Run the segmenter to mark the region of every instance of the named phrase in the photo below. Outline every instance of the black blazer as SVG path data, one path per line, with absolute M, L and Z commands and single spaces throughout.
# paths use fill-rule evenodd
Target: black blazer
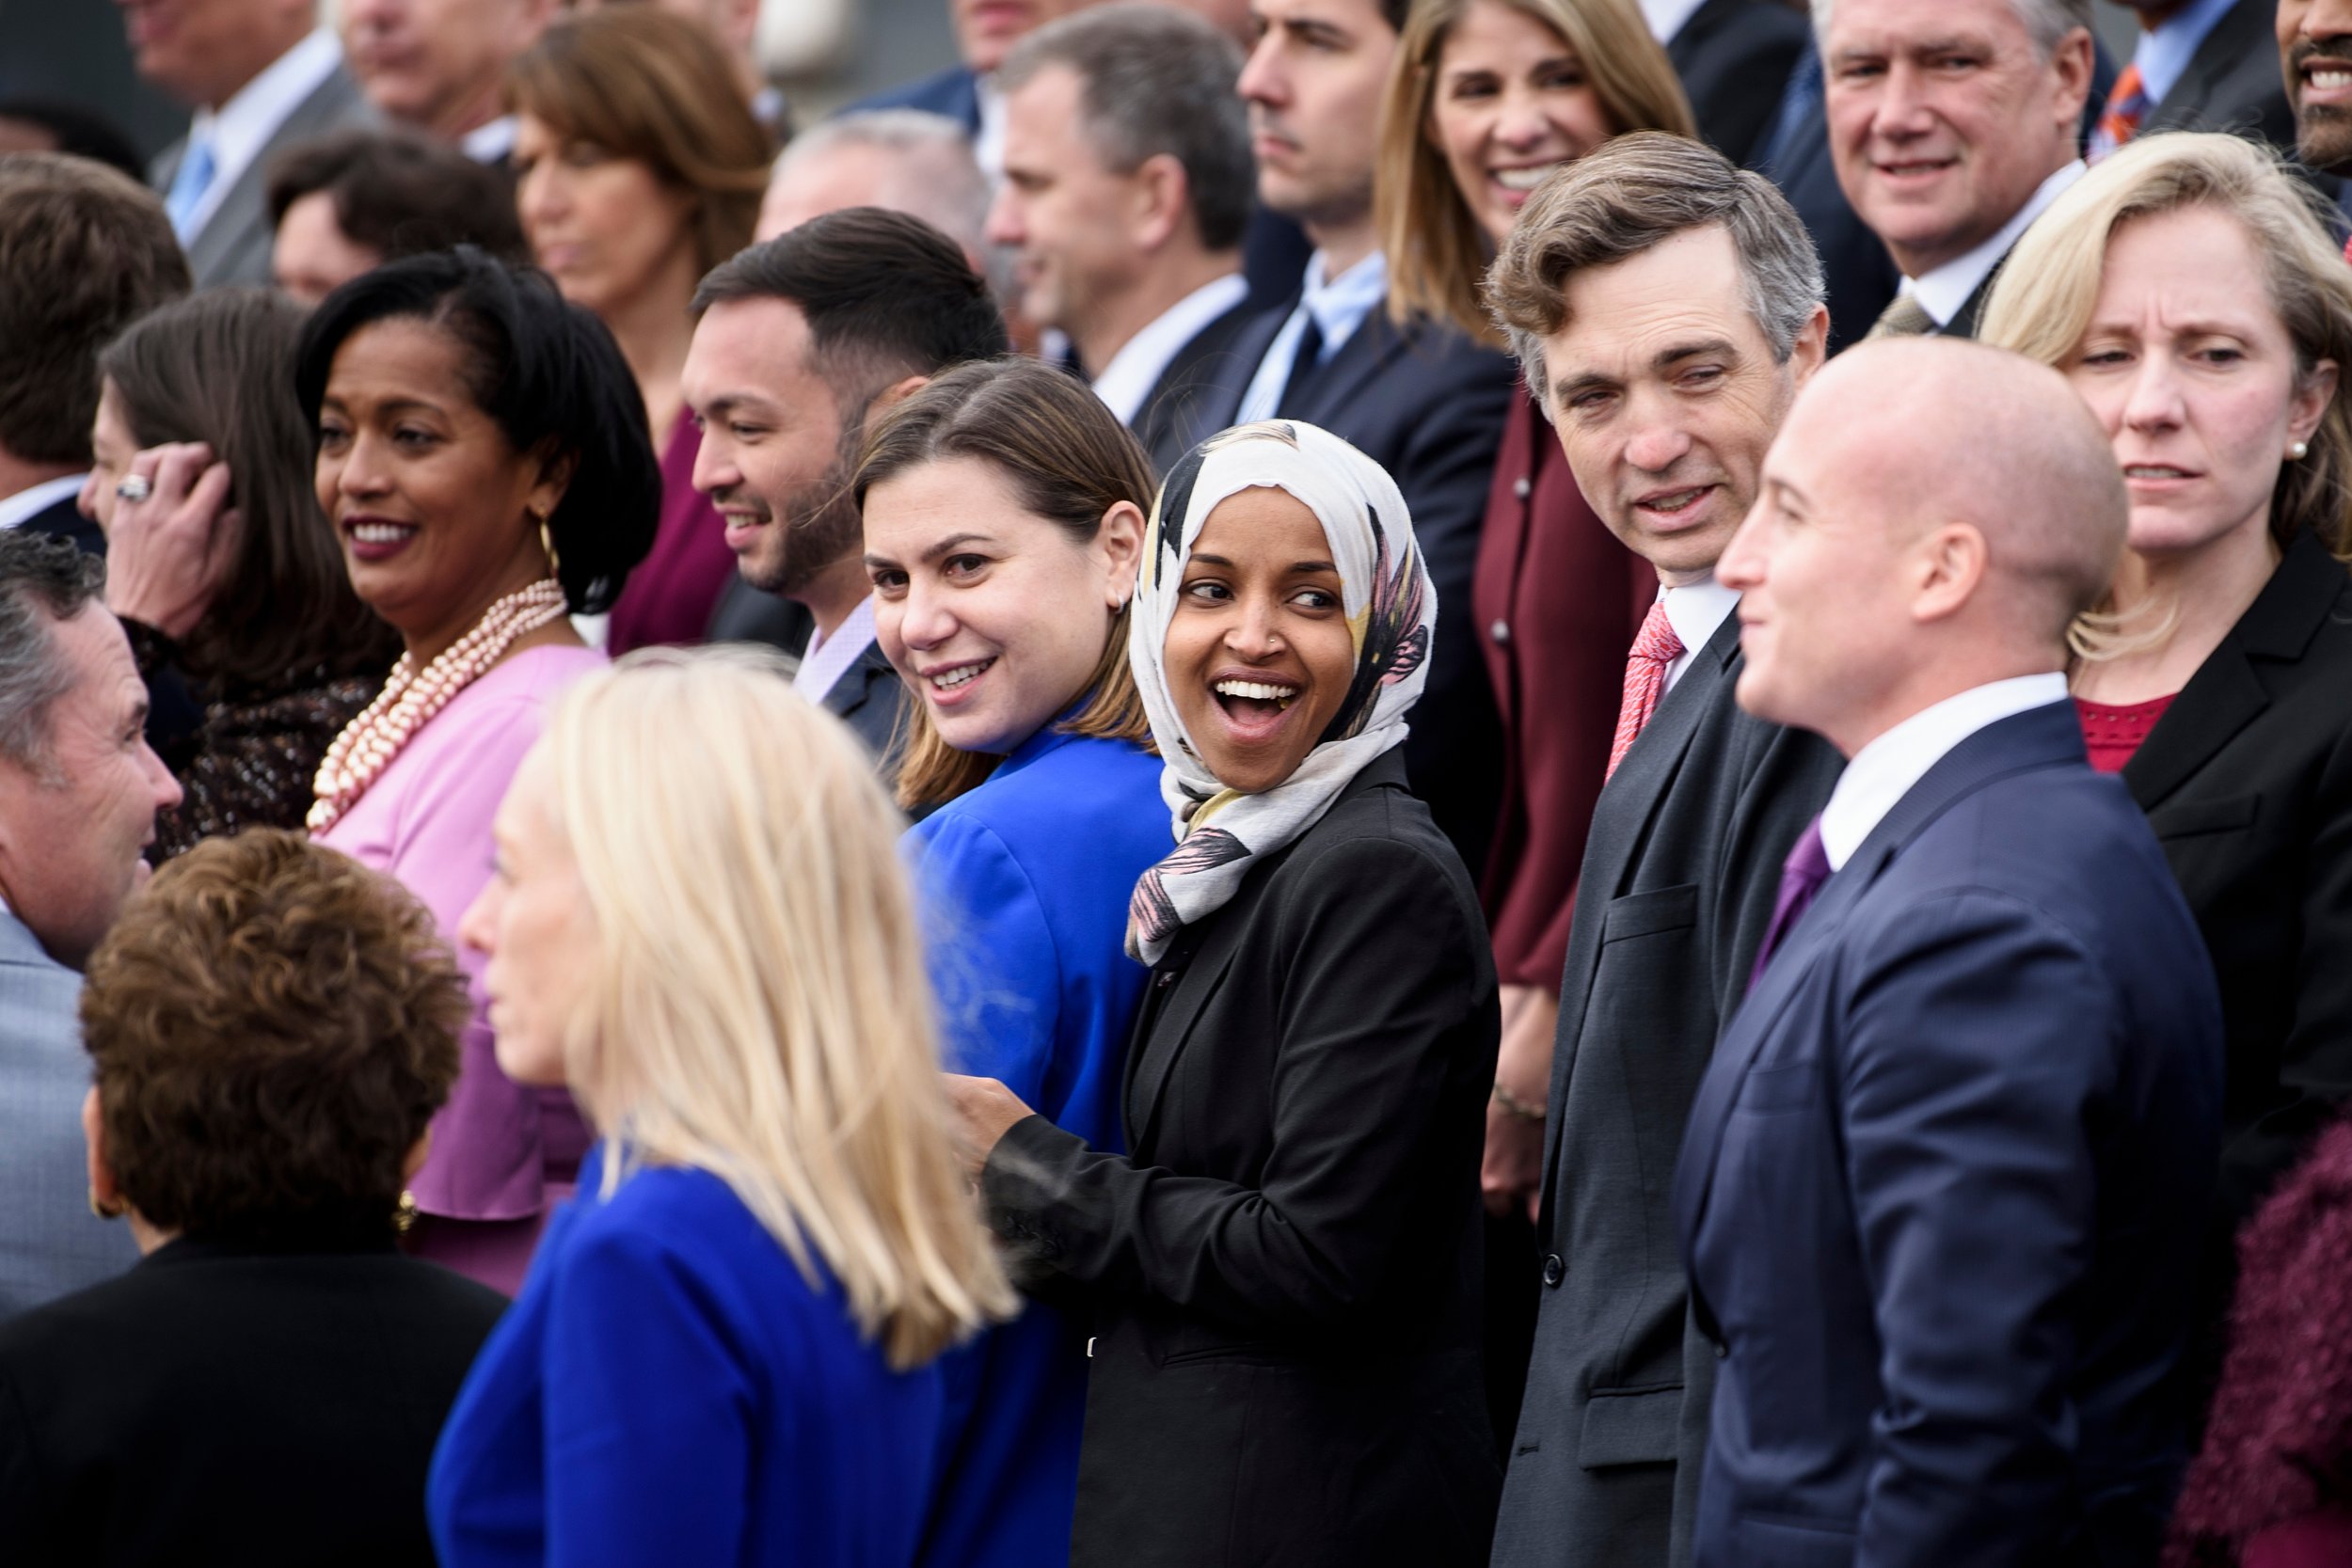
M 1693 110 L 1701 135 L 1734 163 L 1746 164 L 1770 130 L 1794 66 L 1810 38 L 1806 20 L 1779 0 L 1705 0 L 1664 46 Z
M 823 699 L 822 705 L 849 725 L 867 746 L 886 778 L 895 776 L 899 752 L 894 744 L 901 709 L 909 699 L 905 686 L 877 642 L 869 643 L 854 663 L 841 673 Z
M 1245 360 L 1236 351 L 1236 341 L 1263 313 L 1253 298 L 1247 298 L 1206 325 L 1171 358 L 1141 405 L 1131 428 L 1151 457 L 1155 476 L 1165 476 L 1205 433 L 1200 427 L 1211 409 L 1236 405 L 1257 366 L 1255 357 Z
M 2295 117 L 2286 98 L 2274 35 L 2275 6 L 2268 0 L 2237 0 L 2201 42 L 2185 72 L 2165 98 L 2151 108 L 2141 134 L 2169 130 L 2224 131 L 2265 141 L 2291 158 L 2296 146 Z
M 1477 1176 L 1500 1025 L 1495 975 L 1471 879 L 1405 784 L 1393 752 L 1371 764 L 1302 837 L 1252 871 L 1230 904 L 1183 933 L 1155 972 L 1127 1065 L 1123 1108 L 1132 1156 L 1107 1155 L 1033 1116 L 1008 1132 L 982 1172 L 982 1197 L 1026 1285 L 1091 1314 L 1094 1334 L 1072 1561 L 1078 1568 L 1220 1568 L 1279 1562 L 1287 1568 L 1465 1568 L 1485 1562 L 1497 1476 L 1480 1372 L 1481 1213 Z
M 1669 1188 L 1691 1105 L 1724 1025 L 1739 1005 L 1772 908 L 1786 854 L 1824 803 L 1844 763 L 1823 740 L 1747 717 L 1733 699 L 1741 661 L 1736 613 L 1694 657 L 1603 790 L 1594 814 L 1570 933 L 1549 1096 L 1539 1239 L 1544 1253 L 1534 1353 L 1497 1528 L 1496 1568 L 1598 1568 L 1688 1561 L 1713 1386 L 1714 1354 L 1691 1325 Z
M 424 1508 L 426 1468 L 440 1427 L 474 1355 L 506 1304 L 504 1296 L 444 1269 L 399 1255 L 387 1231 L 381 1243 L 356 1250 L 277 1254 L 183 1238 L 164 1246 L 123 1275 L 0 1324 L 0 1553 L 11 1566 L 173 1563 L 431 1565 Z

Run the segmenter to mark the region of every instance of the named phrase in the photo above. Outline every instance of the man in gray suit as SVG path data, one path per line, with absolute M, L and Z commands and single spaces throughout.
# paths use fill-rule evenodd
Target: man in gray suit
M 269 283 L 272 229 L 265 198 L 269 166 L 278 151 L 347 126 L 373 127 L 380 121 L 345 68 L 335 34 L 315 27 L 315 0 L 180 0 L 167 7 L 152 0 L 119 0 L 138 74 L 196 112 L 188 134 L 160 154 L 150 169 L 151 183 L 162 194 L 199 289 L 225 283 Z
M 1820 270 L 1802 221 L 1772 183 L 1695 142 L 1640 133 L 1586 156 L 1532 198 L 1489 276 L 1494 307 L 1584 495 L 1611 531 L 1655 567 L 1661 589 L 1630 653 L 1615 750 L 1582 862 L 1551 1061 L 1498 1063 L 1497 1100 L 1545 1123 L 1539 1303 L 1534 1350 L 1494 1542 L 1498 1568 L 1661 1568 L 1688 1560 L 1715 1358 L 1689 1323 L 1669 1187 L 1691 1101 L 1763 939 L 1787 853 L 1826 800 L 1841 763 L 1819 738 L 1746 717 L 1733 700 L 1740 663 L 1737 594 L 1714 580 L 1715 562 L 1757 496 L 1762 459 L 1798 389 L 1823 359 L 1827 326 Z
M 155 813 L 180 800 L 180 787 L 142 736 L 148 697 L 120 626 L 103 605 L 103 563 L 62 540 L 28 531 L 0 531 L 0 1319 L 110 1276 L 136 1259 L 129 1233 L 94 1216 L 87 1196 L 81 1109 L 91 1079 L 75 1016 L 83 965 L 147 870 L 140 852 L 153 837 Z
M 2270 46 L 2275 0 L 2122 0 L 2138 17 L 2141 29 L 2130 66 L 2108 95 L 2090 151 L 2095 163 L 2116 139 L 2111 126 L 2142 135 L 2169 130 L 2229 132 L 2265 142 L 2286 154 L 2295 151 L 2295 121 Z

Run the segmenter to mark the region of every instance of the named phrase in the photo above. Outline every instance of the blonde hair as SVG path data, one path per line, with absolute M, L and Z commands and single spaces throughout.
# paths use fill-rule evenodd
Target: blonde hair
M 792 689 L 784 667 L 768 649 L 644 650 L 578 682 L 558 704 L 541 744 L 552 764 L 553 827 L 568 841 L 602 942 L 596 972 L 565 1042 L 566 1073 L 584 1108 L 616 1150 L 603 1176 L 607 1195 L 638 1164 L 691 1165 L 723 1179 L 814 1283 L 812 1251 L 834 1275 L 862 1332 L 880 1340 L 895 1369 L 919 1365 L 1015 1304 L 951 1150 L 929 982 L 896 844 L 902 826 L 853 736 Z
M 2210 207 L 2237 220 L 2263 259 L 2266 295 L 2294 344 L 2298 378 L 2308 378 L 2324 359 L 2352 370 L 2352 273 L 2328 234 L 2320 198 L 2271 151 L 2231 135 L 2165 132 L 2133 141 L 2085 176 L 2026 232 L 1994 283 L 1979 340 L 2063 370 L 2079 346 L 2093 317 L 2111 236 L 2127 221 L 2198 207 Z M 2352 412 L 2340 395 L 2330 401 L 2301 461 L 2282 462 L 2269 514 L 2273 538 L 2282 547 L 2303 531 L 2312 531 L 2342 558 L 2352 546 Z M 2108 601 L 2079 618 L 2068 637 L 2078 657 L 2102 660 L 2163 645 L 2175 628 L 2178 614 L 2167 610 L 2154 624 L 2126 626 Z
M 1502 341 L 1486 308 L 1481 284 L 1494 247 L 1467 203 L 1430 132 L 1439 57 L 1452 29 L 1476 0 L 1415 0 L 1399 42 L 1384 100 L 1378 139 L 1375 219 L 1390 271 L 1389 309 L 1400 325 L 1415 315 L 1448 322 L 1482 342 L 1500 347 Z M 1650 130 L 1696 138 L 1695 119 L 1672 65 L 1632 0 L 1491 0 L 1529 16 L 1556 33 L 1587 72 L 1613 135 Z

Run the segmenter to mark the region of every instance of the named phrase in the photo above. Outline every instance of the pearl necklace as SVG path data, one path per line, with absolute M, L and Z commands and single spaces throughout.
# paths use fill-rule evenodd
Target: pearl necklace
M 326 831 L 363 795 L 410 739 L 463 689 L 487 672 L 516 640 L 560 618 L 567 610 L 564 590 L 554 578 L 543 578 L 493 602 L 470 629 L 420 672 L 412 655 L 403 654 L 378 696 L 339 734 L 328 749 L 314 779 L 314 799 L 306 825 L 313 836 Z

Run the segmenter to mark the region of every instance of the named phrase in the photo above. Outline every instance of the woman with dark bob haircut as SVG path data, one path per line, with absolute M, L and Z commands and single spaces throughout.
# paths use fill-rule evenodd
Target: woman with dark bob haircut
M 465 248 L 396 261 L 337 289 L 310 319 L 298 356 L 297 392 L 317 434 L 315 490 L 341 544 L 353 590 L 400 633 L 405 649 L 378 699 L 334 741 L 320 769 L 308 826 L 319 840 L 402 879 L 450 932 L 490 872 L 495 808 L 557 693 L 605 659 L 577 635 L 566 615 L 607 611 L 652 542 L 660 484 L 635 385 L 611 335 L 590 312 L 565 302 L 546 276 Z M 413 1192 L 420 1213 L 409 1246 L 510 1293 L 517 1287 L 548 1207 L 570 1190 L 587 1134 L 564 1093 L 518 1087 L 500 1072 L 478 960 L 467 960 L 476 1010 L 464 1034 L 461 1071 Z
M 84 1105 L 93 1209 L 126 1220 L 144 1258 L 125 1275 L 20 1315 L 0 1328 L 0 1538 L 18 1565 L 205 1561 L 248 1564 L 432 1562 L 422 1506 L 426 1470 L 437 1429 L 503 1304 L 494 1291 L 400 1254 L 394 1243 L 403 1183 L 424 1155 L 428 1123 L 457 1074 L 456 1031 L 469 1013 L 465 983 L 429 913 L 389 879 L 285 831 L 258 830 L 203 843 L 164 868 L 101 942 L 88 963 L 80 1014 L 96 1081 Z
M 310 805 L 314 776 L 327 745 L 375 694 L 400 646 L 396 634 L 356 597 L 312 489 L 310 435 L 290 376 L 304 313 L 288 300 L 260 290 L 221 289 L 177 302 L 142 318 L 102 354 L 92 468 L 79 505 L 108 535 L 107 604 L 123 622 L 144 676 L 177 668 L 194 677 L 206 703 L 200 728 L 164 744 L 164 758 L 184 788 L 183 803 L 160 813 L 149 858 L 159 864 L 203 838 L 249 827 L 298 828 Z

